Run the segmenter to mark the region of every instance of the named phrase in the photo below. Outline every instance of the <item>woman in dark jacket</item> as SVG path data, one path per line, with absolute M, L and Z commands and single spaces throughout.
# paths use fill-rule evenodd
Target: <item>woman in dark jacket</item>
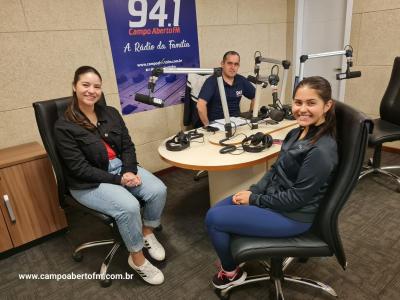
M 290 131 L 283 142 L 279 157 L 271 168 L 258 183 L 251 186 L 248 190 L 239 192 L 219 202 L 208 211 L 206 218 L 207 229 L 214 247 L 221 262 L 221 269 L 213 278 L 213 285 L 217 288 L 223 288 L 243 282 L 247 275 L 235 263 L 230 251 L 230 234 L 263 237 L 285 237 L 298 235 L 308 230 L 311 226 L 318 209 L 319 203 L 323 197 L 329 185 L 338 162 L 337 145 L 335 138 L 336 123 L 334 106 L 334 102 L 331 98 L 331 87 L 328 81 L 320 76 L 306 78 L 298 84 L 295 90 L 292 106 L 292 112 L 300 126 Z
M 147 282 L 151 284 L 161 284 L 164 280 L 163 273 L 143 257 L 142 248 L 146 247 L 150 255 L 156 260 L 165 260 L 165 250 L 153 234 L 153 228 L 160 226 L 160 218 L 166 201 L 166 187 L 157 177 L 138 165 L 136 158 L 135 149 L 121 115 L 115 108 L 98 104 L 102 94 L 102 78 L 97 70 L 89 66 L 82 66 L 76 70 L 73 83 L 73 96 L 64 116 L 60 117 L 55 126 L 56 145 L 66 168 L 66 175 L 70 192 L 77 201 L 90 208 L 109 215 L 115 219 L 120 233 L 127 248 L 130 253 L 128 260 L 129 265 Z M 143 202 L 143 222 L 141 214 L 141 206 L 138 199 Z

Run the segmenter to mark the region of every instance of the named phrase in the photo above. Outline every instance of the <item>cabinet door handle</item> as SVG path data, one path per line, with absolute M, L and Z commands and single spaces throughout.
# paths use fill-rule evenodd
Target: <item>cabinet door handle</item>
M 15 223 L 16 221 L 16 219 L 11 205 L 10 200 L 8 196 L 9 195 L 3 195 L 4 202 L 6 206 L 12 223 Z

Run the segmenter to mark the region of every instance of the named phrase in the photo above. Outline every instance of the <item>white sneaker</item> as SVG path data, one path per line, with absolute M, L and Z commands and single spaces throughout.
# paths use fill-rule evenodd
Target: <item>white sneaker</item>
M 146 258 L 144 264 L 140 266 L 139 267 L 134 264 L 132 260 L 131 255 L 129 255 L 128 262 L 128 263 L 133 270 L 146 282 L 152 285 L 158 285 L 163 283 L 164 281 L 164 276 L 162 272 L 157 268 L 153 266 Z
M 163 247 L 156 238 L 154 234 L 153 233 L 148 235 L 144 236 L 144 245 L 147 249 L 149 253 L 152 258 L 158 261 L 163 261 L 165 258 L 165 251 Z

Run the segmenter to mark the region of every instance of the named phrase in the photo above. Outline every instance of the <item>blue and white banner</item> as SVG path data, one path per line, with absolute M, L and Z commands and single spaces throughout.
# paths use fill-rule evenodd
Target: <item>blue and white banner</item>
M 134 100 L 136 93 L 149 95 L 147 83 L 152 69 L 158 67 L 189 67 L 194 68 L 199 67 L 199 57 L 195 0 L 103 0 L 114 65 L 117 81 L 122 113 L 127 114 L 153 109 L 155 107 L 140 103 Z M 165 100 L 165 106 L 180 104 L 184 94 L 186 81 L 186 75 L 164 74 L 159 77 L 153 96 Z

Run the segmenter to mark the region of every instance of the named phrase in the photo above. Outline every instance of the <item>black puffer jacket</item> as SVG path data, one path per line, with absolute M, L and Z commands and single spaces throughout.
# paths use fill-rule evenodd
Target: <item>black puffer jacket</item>
M 316 215 L 320 201 L 323 197 L 328 187 L 338 162 L 337 143 L 333 137 L 326 135 L 322 136 L 315 144 L 310 143 L 319 128 L 314 126 L 309 129 L 305 139 L 297 140 L 301 133 L 301 128 L 295 128 L 289 132 L 284 141 L 278 158 L 269 171 L 257 184 L 252 185 L 249 189 L 252 192 L 250 196 L 250 204 L 264 208 L 269 208 L 297 221 L 311 223 Z
M 107 151 L 103 141 L 107 142 L 116 153 L 118 158 L 122 160 L 123 166 L 120 174 L 128 172 L 137 173 L 137 164 L 135 149 L 123 120 L 119 113 L 115 108 L 96 104 L 95 109 L 98 120 L 97 129 L 93 131 L 87 129 L 68 120 L 63 116 L 58 119 L 55 125 L 55 135 L 57 148 L 63 160 L 64 165 L 66 169 L 66 175 L 69 188 L 74 189 L 85 189 L 97 187 L 102 183 L 110 183 L 120 185 L 121 179 L 121 175 L 114 175 L 108 172 L 108 167 L 109 161 Z

